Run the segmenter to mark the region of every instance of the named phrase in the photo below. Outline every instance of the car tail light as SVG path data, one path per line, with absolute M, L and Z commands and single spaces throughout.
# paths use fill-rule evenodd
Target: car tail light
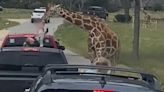
M 40 50 L 37 48 L 23 48 L 23 51 L 33 51 L 38 52 Z
M 113 92 L 115 91 L 109 90 L 93 90 L 93 92 Z

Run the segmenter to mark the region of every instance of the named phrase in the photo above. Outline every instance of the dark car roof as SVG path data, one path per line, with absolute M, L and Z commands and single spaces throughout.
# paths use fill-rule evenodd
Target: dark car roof
M 84 65 L 47 65 L 46 69 L 45 67 L 46 74 L 45 72 L 41 80 L 43 84 L 40 85 L 44 85 L 44 83 L 48 84 L 52 84 L 48 86 L 41 87 L 41 89 L 61 89 L 78 90 L 92 90 L 96 88 L 97 89 L 115 89 L 114 92 L 116 91 L 121 92 L 126 92 L 125 89 L 128 89 L 128 92 L 141 92 L 139 91 L 135 91 L 138 89 L 139 90 L 142 92 L 157 92 L 155 91 L 150 91 L 155 89 L 154 88 L 151 84 L 151 82 L 149 85 L 149 80 L 144 80 L 145 74 L 147 77 L 148 78 L 156 78 L 154 75 L 147 73 L 134 69 L 125 69 L 112 67 L 108 67 Z M 131 75 L 127 76 L 128 77 L 122 76 L 121 76 L 118 74 L 115 75 L 111 74 L 92 73 L 81 72 L 78 70 L 76 69 L 84 69 L 107 69 L 114 71 L 130 72 L 140 74 L 141 76 L 141 78 L 139 78 L 131 77 Z M 60 91 L 63 92 L 75 92 L 73 91 Z M 124 89 L 124 91 L 120 91 L 123 89 Z M 82 91 L 78 91 L 76 92 L 80 92 Z M 54 91 L 49 91 L 52 92 Z M 136 90 L 134 91 L 132 90 Z M 87 92 L 89 91 L 85 91 Z

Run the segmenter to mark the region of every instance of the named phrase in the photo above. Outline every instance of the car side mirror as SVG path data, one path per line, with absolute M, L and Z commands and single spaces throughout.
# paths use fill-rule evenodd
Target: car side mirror
M 65 46 L 59 46 L 59 49 L 64 50 L 65 50 Z

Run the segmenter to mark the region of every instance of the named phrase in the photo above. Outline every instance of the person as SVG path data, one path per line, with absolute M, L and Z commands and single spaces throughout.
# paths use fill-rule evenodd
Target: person
M 31 37 L 27 37 L 26 41 L 23 43 L 23 46 L 26 47 L 34 47 L 35 45 L 35 40 Z
M 99 57 L 101 58 L 97 58 L 93 61 L 96 62 L 92 64 L 94 65 L 101 66 L 110 66 L 111 64 L 108 59 L 107 59 L 103 57 Z M 84 72 L 91 73 L 106 73 L 104 74 L 108 73 L 112 73 L 111 72 L 110 70 L 100 69 L 88 69 Z

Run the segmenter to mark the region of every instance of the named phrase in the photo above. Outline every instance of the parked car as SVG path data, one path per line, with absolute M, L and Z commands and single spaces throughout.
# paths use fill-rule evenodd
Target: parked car
M 64 54 L 62 50 L 58 49 L 50 48 L 28 47 L 5 47 L 1 49 L 0 54 L 0 91 L 3 92 L 23 92 L 25 88 L 29 88 L 33 81 L 42 73 L 45 66 L 45 65 L 50 64 L 68 64 L 68 63 Z
M 100 17 L 101 18 L 106 19 L 108 17 L 108 13 L 106 9 L 102 7 L 98 6 L 89 6 L 85 12 L 83 13 L 86 14 Z
M 14 34 L 10 35 L 7 35 L 2 43 L 2 47 L 0 48 L 7 47 L 22 47 L 27 37 L 31 37 L 35 39 L 35 36 L 38 34 Z M 52 35 L 45 35 L 44 41 L 43 45 L 45 45 L 43 47 L 51 48 L 55 48 L 64 50 L 65 48 L 65 47 L 60 45 L 58 41 L 55 39 L 54 38 Z M 38 47 L 39 47 L 37 39 L 35 42 L 35 46 Z
M 44 8 L 37 8 L 39 9 L 34 9 L 34 10 L 31 17 L 31 23 L 33 23 L 38 20 L 43 20 L 41 19 L 45 16 L 46 12 L 46 9 Z M 50 17 L 48 16 L 46 16 L 45 21 L 45 23 L 49 23 L 50 21 Z
M 159 84 L 157 79 L 154 75 L 137 71 L 132 69 L 113 68 L 111 67 L 94 66 L 80 65 L 66 65 L 60 64 L 62 65 L 47 65 L 44 72 L 36 79 L 29 89 L 25 89 L 25 91 L 23 92 L 161 92 L 158 84 Z M 85 71 L 89 69 L 96 70 L 106 70 L 113 71 L 109 73 L 93 72 L 87 72 Z M 130 75 L 122 75 L 114 72 L 130 73 L 134 73 L 138 75 L 140 76 L 133 76 L 129 74 Z
M 0 7 L 0 11 L 3 11 L 3 7 L 1 5 Z

